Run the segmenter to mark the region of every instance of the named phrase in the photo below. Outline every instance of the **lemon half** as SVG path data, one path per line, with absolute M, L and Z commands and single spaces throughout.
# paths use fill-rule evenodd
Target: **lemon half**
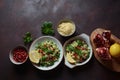
M 30 52 L 29 55 L 30 61 L 34 63 L 39 63 L 40 57 L 41 59 L 41 55 L 42 54 L 38 53 L 39 52 L 34 50 Z
M 67 58 L 68 62 L 72 63 L 76 63 L 76 61 L 72 58 L 71 53 L 67 53 L 66 56 L 66 60 Z
M 120 57 L 120 44 L 116 43 L 115 43 L 111 45 L 110 48 L 110 52 L 111 56 L 116 57 Z

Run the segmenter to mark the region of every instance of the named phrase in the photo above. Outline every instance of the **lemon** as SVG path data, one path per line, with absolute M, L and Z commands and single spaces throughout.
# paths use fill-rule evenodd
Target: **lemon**
M 68 62 L 72 63 L 76 63 L 76 61 L 72 58 L 71 53 L 67 53 L 66 56 L 66 60 L 67 58 Z
M 39 63 L 40 58 L 42 57 L 40 53 L 37 53 L 39 52 L 34 50 L 30 52 L 29 55 L 30 61 L 34 63 Z
M 115 57 L 119 57 L 120 55 L 120 44 L 116 43 L 115 43 L 111 45 L 110 48 L 110 52 L 111 56 Z

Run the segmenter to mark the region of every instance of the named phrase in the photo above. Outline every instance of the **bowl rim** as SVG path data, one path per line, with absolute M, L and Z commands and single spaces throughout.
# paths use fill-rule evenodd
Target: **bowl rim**
M 23 45 L 19 45 L 10 50 L 9 54 L 9 58 L 12 63 L 18 65 L 22 64 L 26 62 L 28 58 L 28 51 L 27 47 L 26 47 Z M 27 56 L 25 60 L 22 62 L 18 62 L 13 59 L 13 51 L 18 48 L 22 48 L 27 52 Z
M 80 66 L 84 65 L 89 62 L 92 57 L 93 53 L 91 43 L 88 35 L 84 33 L 83 33 L 79 35 L 71 38 L 66 41 L 63 46 L 64 57 L 65 59 L 65 63 L 64 63 L 67 67 L 72 68 L 77 67 L 75 66 Z M 65 53 L 66 55 L 65 51 L 65 47 L 71 40 L 75 40 L 76 39 L 80 39 L 85 41 L 88 45 L 90 49 L 90 53 L 88 58 L 86 59 L 88 60 L 83 61 L 85 62 L 80 63 L 73 65 L 75 64 L 71 64 L 67 61 L 66 57 Z
M 54 63 L 54 65 L 47 67 L 42 67 L 38 66 L 31 61 L 29 62 L 31 62 L 33 66 L 40 70 L 47 71 L 51 70 L 55 68 L 62 62 L 63 56 L 63 51 L 61 42 L 56 38 L 51 36 L 43 36 L 39 37 L 33 41 L 31 45 L 30 44 L 29 53 L 34 49 L 32 49 L 33 47 L 31 46 L 35 46 L 36 43 L 44 40 L 52 40 L 57 42 L 54 42 L 58 45 L 56 46 L 59 46 L 60 51 L 61 50 L 59 60 L 58 61 Z M 30 60 L 30 58 L 28 59 Z M 60 49 L 60 48 L 61 48 L 62 49 Z

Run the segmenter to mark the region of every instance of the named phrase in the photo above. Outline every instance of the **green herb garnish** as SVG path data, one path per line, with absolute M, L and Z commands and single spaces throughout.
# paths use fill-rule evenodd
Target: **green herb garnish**
M 45 21 L 42 26 L 41 29 L 42 33 L 46 35 L 54 35 L 54 30 L 52 26 L 53 26 L 52 22 L 49 22 Z
M 27 44 L 31 42 L 33 41 L 31 40 L 33 40 L 30 32 L 26 32 L 23 38 L 25 44 Z

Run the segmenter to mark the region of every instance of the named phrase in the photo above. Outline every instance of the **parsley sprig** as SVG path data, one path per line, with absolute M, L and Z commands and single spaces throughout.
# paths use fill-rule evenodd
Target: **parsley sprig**
M 28 44 L 33 41 L 33 40 L 32 36 L 30 32 L 26 32 L 23 38 L 24 42 L 24 44 Z
M 54 35 L 54 30 L 52 26 L 53 26 L 52 22 L 49 22 L 45 21 L 42 26 L 41 29 L 42 33 L 46 35 Z

